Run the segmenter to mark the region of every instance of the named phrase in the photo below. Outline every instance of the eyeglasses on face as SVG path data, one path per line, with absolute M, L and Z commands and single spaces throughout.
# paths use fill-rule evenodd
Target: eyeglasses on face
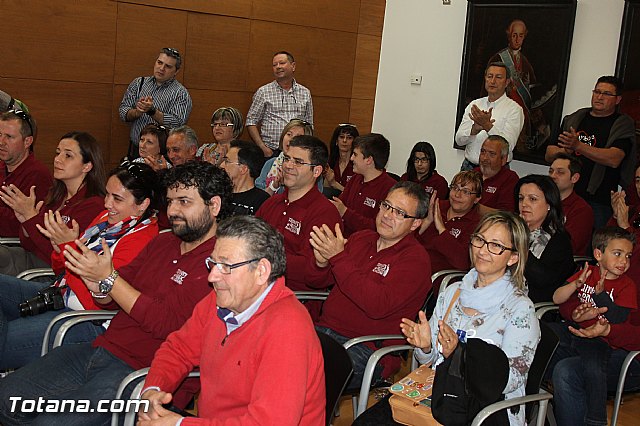
M 34 132 L 31 122 L 31 115 L 26 112 L 22 110 L 18 109 L 13 109 L 8 111 L 8 113 L 12 113 L 13 114 L 28 124 L 30 131 L 32 137 Z
M 449 187 L 449 188 L 451 192 L 457 192 L 462 193 L 464 196 L 468 197 L 472 195 L 478 195 L 478 193 L 462 187 L 458 185 L 452 184 Z
M 170 56 L 176 58 L 180 58 L 180 54 L 178 50 L 174 48 L 166 47 L 162 49 L 164 50 L 163 51 Z
M 407 213 L 403 210 L 395 207 L 391 205 L 388 201 L 385 200 L 380 203 L 380 208 L 385 210 L 386 211 L 391 211 L 394 216 L 398 219 L 417 219 L 417 217 L 416 216 L 412 216 Z
M 602 91 L 597 89 L 595 89 L 591 91 L 594 95 L 598 96 L 600 95 L 608 97 L 614 97 L 618 96 L 617 94 L 606 91 Z
M 231 273 L 232 270 L 240 267 L 260 260 L 262 258 L 256 258 L 249 260 L 232 264 L 229 264 L 221 262 L 217 262 L 210 257 L 205 258 L 205 266 L 210 273 L 214 266 L 218 269 L 220 273 L 227 275 Z
M 243 163 L 230 161 L 230 159 L 226 156 L 225 155 L 222 159 L 223 164 L 224 163 L 235 164 L 242 167 Z
M 423 158 L 418 157 L 414 157 L 413 162 L 416 164 L 425 164 L 431 161 L 430 160 L 428 157 L 421 157 Z
M 515 248 L 507 247 L 499 243 L 492 242 L 486 241 L 483 237 L 478 234 L 472 234 L 470 242 L 471 246 L 477 248 L 481 248 L 486 245 L 488 250 L 491 254 L 498 255 L 502 254 L 507 250 L 511 251 L 515 251 Z
M 293 158 L 287 155 L 283 155 L 283 164 L 285 163 L 292 162 L 294 166 L 294 167 L 298 168 L 304 166 L 308 166 L 313 167 L 317 166 L 317 164 L 309 163 L 296 158 Z
M 211 127 L 214 128 L 219 128 L 232 127 L 235 125 L 232 123 L 211 123 Z

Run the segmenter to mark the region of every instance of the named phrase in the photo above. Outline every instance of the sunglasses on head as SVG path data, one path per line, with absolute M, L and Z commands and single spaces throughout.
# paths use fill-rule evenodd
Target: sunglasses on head
M 31 116 L 26 112 L 22 110 L 18 109 L 13 109 L 8 111 L 8 112 L 13 114 L 28 124 L 30 131 L 32 137 L 34 132 L 31 122 Z

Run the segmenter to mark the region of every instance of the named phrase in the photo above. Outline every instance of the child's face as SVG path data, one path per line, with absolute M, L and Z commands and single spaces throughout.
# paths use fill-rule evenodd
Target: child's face
M 614 279 L 622 275 L 628 270 L 633 249 L 633 244 L 629 241 L 625 239 L 611 239 L 603 252 L 598 249 L 594 249 L 594 257 L 607 272 L 607 279 Z

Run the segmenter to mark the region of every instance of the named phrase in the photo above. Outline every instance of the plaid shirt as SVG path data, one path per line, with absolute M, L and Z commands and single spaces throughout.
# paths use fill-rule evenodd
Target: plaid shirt
M 247 114 L 246 126 L 261 124 L 260 132 L 263 142 L 271 149 L 278 149 L 281 132 L 286 124 L 292 119 L 297 118 L 313 124 L 313 106 L 310 90 L 299 84 L 294 80 L 290 90 L 284 90 L 275 80 L 259 88 L 254 95 L 252 104 Z
M 192 100 L 186 88 L 178 81 L 173 79 L 158 86 L 154 77 L 145 77 L 141 87 L 140 85 L 142 77 L 138 77 L 132 81 L 124 95 L 119 108 L 120 117 L 122 121 L 126 121 L 126 115 L 129 110 L 136 108 L 136 103 L 142 96 L 152 96 L 154 107 L 163 113 L 164 117 L 164 121 L 163 125 L 169 128 L 179 127 L 187 122 L 192 109 Z M 156 121 L 146 114 L 141 114 L 143 115 L 131 123 L 130 139 L 137 147 L 139 140 L 141 130 L 147 125 Z

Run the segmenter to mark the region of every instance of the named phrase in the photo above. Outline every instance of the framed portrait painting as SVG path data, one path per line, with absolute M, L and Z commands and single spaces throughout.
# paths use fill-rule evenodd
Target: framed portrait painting
M 503 62 L 510 71 L 511 80 L 506 89 L 506 94 L 523 108 L 524 124 L 513 151 L 514 159 L 539 164 L 545 164 L 544 155 L 548 142 L 557 134 L 561 120 L 576 10 L 576 0 L 468 0 L 467 15 L 457 113 L 456 130 L 462 120 L 466 106 L 472 101 L 487 95 L 484 76 L 485 70 L 490 63 Z M 465 149 L 458 145 L 454 143 L 454 148 Z
M 640 0 L 626 0 L 625 4 L 617 62 L 616 71 L 616 75 L 622 79 L 624 85 L 620 107 L 621 112 L 629 115 L 634 119 L 636 128 L 636 140 L 640 139 L 640 55 L 637 53 L 640 52 Z

